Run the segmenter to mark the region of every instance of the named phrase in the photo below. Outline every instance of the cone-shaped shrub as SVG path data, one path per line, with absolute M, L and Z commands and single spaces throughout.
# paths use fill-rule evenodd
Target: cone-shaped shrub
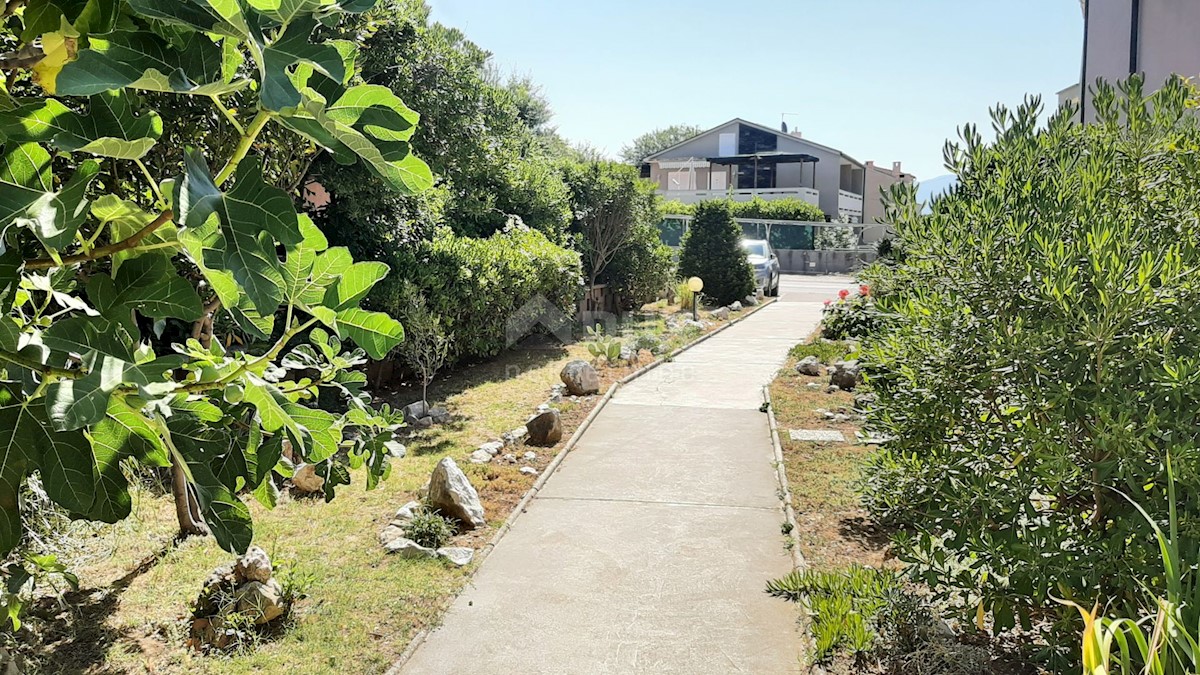
M 703 295 L 724 306 L 754 293 L 754 277 L 745 252 L 741 245 L 742 230 L 734 219 L 728 201 L 707 201 L 697 205 L 694 219 L 683 239 L 679 267 L 680 275 L 685 278 L 700 277 L 704 283 Z

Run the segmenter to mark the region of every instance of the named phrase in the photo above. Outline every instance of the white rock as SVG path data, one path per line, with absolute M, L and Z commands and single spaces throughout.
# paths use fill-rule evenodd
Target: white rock
M 710 316 L 715 319 L 720 320 L 727 320 L 730 315 L 730 309 L 727 307 L 722 307 L 717 309 L 710 312 Z
M 796 364 L 795 369 L 798 373 L 809 376 L 817 376 L 821 375 L 821 363 L 817 357 L 811 355 L 803 358 Z
M 303 464 L 296 468 L 291 480 L 294 488 L 301 493 L 310 494 L 323 491 L 325 479 L 316 473 L 316 467 L 312 464 Z
M 469 459 L 470 463 L 480 464 L 489 463 L 492 459 L 493 455 L 483 449 L 479 449 L 472 452 Z
M 234 575 L 237 583 L 252 582 L 267 582 L 272 577 L 272 563 L 264 550 L 256 546 L 251 546 L 244 555 L 238 558 L 234 566 Z
M 809 389 L 817 390 L 822 388 L 822 384 L 814 382 L 810 382 L 805 386 Z
M 550 405 L 543 403 L 538 406 L 536 410 L 539 414 L 544 412 L 548 412 L 550 409 Z
M 518 443 L 524 439 L 528 434 L 528 429 L 524 425 L 502 434 L 502 439 L 505 445 L 510 445 Z
M 505 445 L 502 441 L 490 441 L 479 446 L 479 450 L 485 451 L 492 456 L 498 455 L 503 449 Z
M 251 581 L 240 586 L 237 590 L 235 595 L 237 612 L 255 617 L 254 623 L 259 625 L 267 623 L 283 615 L 286 609 L 282 603 L 282 589 L 278 582 L 270 578 L 267 582 Z
M 413 541 L 404 537 L 400 537 L 388 543 L 384 547 L 388 553 L 394 553 L 401 557 L 410 559 L 431 558 L 436 555 L 434 550 L 420 545 Z
M 517 459 L 515 454 L 510 453 L 503 455 L 502 460 L 509 463 L 515 463 Z
M 728 307 L 732 311 L 740 311 L 744 308 L 740 301 L 735 301 Z
M 526 466 L 519 469 L 520 473 L 527 475 L 534 476 L 538 474 L 537 470 L 531 467 Z
M 417 501 L 410 501 L 400 508 L 395 515 L 395 521 L 406 523 L 414 518 L 416 514 L 421 508 L 421 503 Z
M 428 499 L 429 504 L 444 515 L 459 520 L 465 529 L 473 529 L 486 524 L 483 508 L 477 492 L 465 475 L 452 458 L 446 457 L 439 462 L 431 475 Z
M 528 460 L 537 460 L 537 453 L 530 451 L 532 452 L 527 452 L 523 455 L 523 459 Z
M 474 553 L 474 549 L 465 547 L 443 547 L 436 550 L 436 555 L 441 558 L 455 565 L 460 567 L 468 565 L 473 559 Z
M 405 538 L 406 533 L 402 524 L 397 521 L 393 521 L 383 528 L 380 532 L 378 536 L 381 545 L 386 547 L 392 542 L 398 539 Z

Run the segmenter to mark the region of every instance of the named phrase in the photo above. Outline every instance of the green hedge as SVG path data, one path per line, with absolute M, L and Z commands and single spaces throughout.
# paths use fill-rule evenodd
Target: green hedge
M 413 283 L 426 299 L 429 310 L 442 318 L 446 332 L 452 335 L 451 361 L 496 355 L 507 346 L 506 321 L 524 305 L 540 295 L 568 316 L 573 315 L 582 291 L 582 271 L 578 253 L 554 244 L 543 233 L 523 227 L 513 227 L 487 238 L 473 238 L 454 235 L 447 229 L 441 230 L 432 240 L 423 242 L 412 250 L 398 253 L 399 259 L 393 266 L 397 271 L 386 291 L 373 299 L 376 305 L 403 321 L 405 313 L 400 289 L 404 282 Z
M 749 201 L 739 202 L 726 199 L 708 201 L 722 201 L 728 203 L 734 218 L 739 219 L 789 220 L 812 222 L 826 222 L 826 217 L 819 207 L 797 198 L 787 198 L 769 201 L 756 197 Z M 695 215 L 697 204 L 684 204 L 676 200 L 662 202 L 661 211 L 662 215 Z

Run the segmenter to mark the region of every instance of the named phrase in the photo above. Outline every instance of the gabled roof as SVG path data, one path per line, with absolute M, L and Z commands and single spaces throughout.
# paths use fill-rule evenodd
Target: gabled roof
M 838 155 L 850 162 L 862 166 L 866 166 L 842 152 L 834 148 L 769 127 L 740 118 L 734 118 L 721 124 L 688 138 L 673 145 L 643 158 L 643 162 L 651 161 L 666 153 L 690 142 L 697 138 L 711 134 L 734 123 L 745 125 L 749 127 L 797 142 L 804 143 Z

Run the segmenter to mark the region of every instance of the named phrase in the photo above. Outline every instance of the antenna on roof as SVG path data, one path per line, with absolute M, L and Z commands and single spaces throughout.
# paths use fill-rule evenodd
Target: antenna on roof
M 786 121 L 782 121 L 781 124 L 781 130 L 784 134 L 788 133 L 788 127 L 786 123 Z

